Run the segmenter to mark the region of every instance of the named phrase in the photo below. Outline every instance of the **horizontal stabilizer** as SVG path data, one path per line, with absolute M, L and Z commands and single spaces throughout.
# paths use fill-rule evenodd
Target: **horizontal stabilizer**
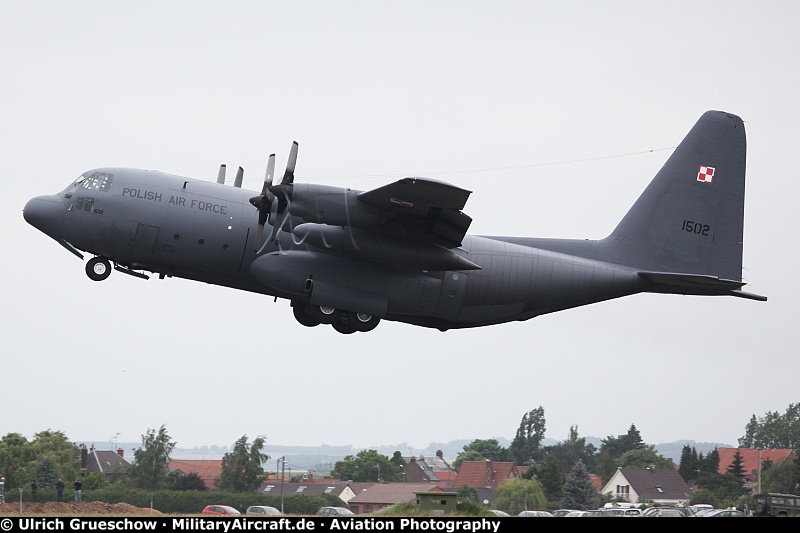
M 665 292 L 690 293 L 698 293 L 728 295 L 761 301 L 766 301 L 768 297 L 744 292 L 739 289 L 747 283 L 742 281 L 730 280 L 707 275 L 671 273 L 667 272 L 638 272 L 639 276 L 658 285 L 672 289 Z

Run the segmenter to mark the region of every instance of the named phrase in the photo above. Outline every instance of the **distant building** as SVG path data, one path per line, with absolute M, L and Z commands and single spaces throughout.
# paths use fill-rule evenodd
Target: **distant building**
M 645 469 L 638 469 L 618 468 L 616 472 L 601 490 L 602 494 L 609 494 L 616 499 L 636 503 L 652 502 L 658 505 L 676 505 L 687 504 L 692 495 L 692 491 L 677 471 L 671 468 L 667 469 L 657 469 L 652 467 Z
M 719 463 L 718 472 L 722 474 L 726 473 L 733 462 L 737 451 L 738 451 L 742 460 L 742 467 L 745 480 L 755 488 L 757 482 L 759 462 L 758 462 L 759 450 L 747 448 L 716 448 L 719 455 Z M 789 462 L 794 461 L 795 455 L 791 449 L 763 449 L 760 451 L 762 466 L 765 461 L 770 461 L 777 466 L 788 460 Z
M 124 452 L 122 447 L 115 451 L 111 450 L 105 451 L 95 449 L 94 445 L 88 448 L 83 443 L 81 446 L 81 474 L 96 473 L 110 474 L 126 472 L 131 466 L 129 462 L 124 459 Z
M 466 485 L 475 488 L 488 488 L 494 491 L 500 483 L 508 479 L 521 479 L 517 466 L 512 462 L 496 462 L 489 460 L 484 461 L 463 461 L 454 482 L 454 487 L 459 488 Z
M 305 496 L 328 495 L 338 497 L 342 502 L 346 503 L 356 495 L 354 491 L 348 483 L 343 483 L 336 480 L 328 480 L 328 483 L 312 482 L 314 483 L 300 482 L 291 482 L 271 479 L 263 482 L 258 491 L 261 494 L 272 496 L 280 496 L 281 494 L 285 497 L 298 496 Z
M 357 514 L 362 514 L 375 511 L 395 504 L 408 502 L 415 503 L 417 498 L 416 493 L 428 493 L 442 490 L 435 485 L 428 483 L 377 483 L 363 490 L 348 502 L 350 510 Z
M 168 466 L 169 471 L 179 471 L 185 475 L 192 474 L 196 474 L 203 482 L 207 489 L 214 489 L 216 480 L 222 474 L 222 460 L 194 460 L 170 459 Z
M 437 450 L 435 457 L 421 455 L 417 456 L 402 457 L 405 462 L 405 478 L 407 482 L 418 483 L 425 483 L 429 482 L 436 483 L 442 487 L 452 487 L 457 474 L 443 458 L 443 451 Z

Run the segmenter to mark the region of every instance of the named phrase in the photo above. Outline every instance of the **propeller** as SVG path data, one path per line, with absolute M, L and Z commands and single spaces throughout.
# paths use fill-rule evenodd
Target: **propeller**
M 239 188 L 241 188 L 242 183 L 243 179 L 243 175 L 244 171 L 241 165 L 238 169 L 235 179 L 234 183 L 234 187 Z
M 220 167 L 218 174 L 217 180 L 217 184 L 224 184 L 225 180 L 226 170 L 226 164 L 221 164 Z
M 290 203 L 293 189 L 294 173 L 297 158 L 298 142 L 293 142 L 284 176 L 279 184 L 273 184 L 275 161 L 275 154 L 270 155 L 261 195 L 250 198 L 250 203 L 257 208 L 259 214 L 258 227 L 255 243 L 255 250 L 258 254 L 266 243 L 262 243 L 264 226 L 269 218 L 273 227 L 269 241 L 275 240 L 276 235 L 283 222 Z
M 289 205 L 291 201 L 294 177 L 294 172 L 297 158 L 298 148 L 298 144 L 295 140 L 292 145 L 285 173 L 280 184 L 267 187 L 277 200 L 276 212 L 274 217 L 272 217 L 272 223 L 273 227 L 270 240 L 274 241 L 278 230 L 282 225 Z
M 269 158 L 263 186 L 260 195 L 250 198 L 250 203 L 257 208 L 259 216 L 257 233 L 255 243 L 255 251 L 258 253 L 262 245 L 262 238 L 265 224 L 270 214 L 271 208 L 274 201 L 274 195 L 269 189 L 272 185 L 275 163 L 275 154 L 271 154 Z

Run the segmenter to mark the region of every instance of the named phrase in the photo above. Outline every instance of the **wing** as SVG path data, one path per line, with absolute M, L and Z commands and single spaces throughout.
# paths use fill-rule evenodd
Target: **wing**
M 423 178 L 404 178 L 394 183 L 369 191 L 358 194 L 357 198 L 372 207 L 389 214 L 388 220 L 377 227 L 381 233 L 433 243 L 448 248 L 459 247 L 472 221 L 470 217 L 461 212 L 471 192 L 440 181 Z

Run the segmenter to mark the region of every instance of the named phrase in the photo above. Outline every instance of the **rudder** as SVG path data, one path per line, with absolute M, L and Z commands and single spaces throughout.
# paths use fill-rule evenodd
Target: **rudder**
M 600 243 L 606 261 L 650 272 L 700 275 L 741 282 L 746 154 L 746 138 L 743 121 L 737 116 L 719 111 L 708 111 L 700 118 L 612 233 Z

